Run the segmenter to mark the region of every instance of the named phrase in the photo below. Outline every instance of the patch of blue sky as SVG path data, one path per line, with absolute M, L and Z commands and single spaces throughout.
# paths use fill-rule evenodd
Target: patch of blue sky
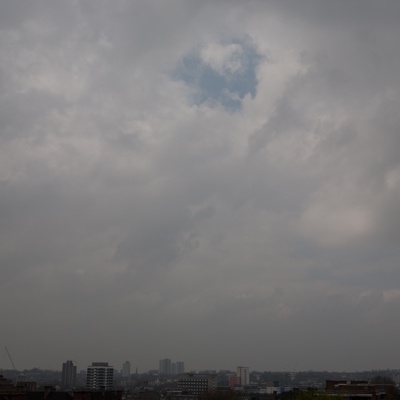
M 263 58 L 257 51 L 253 43 L 249 40 L 236 40 L 229 43 L 211 45 L 188 55 L 183 58 L 179 66 L 174 73 L 175 78 L 183 81 L 194 89 L 194 96 L 192 100 L 195 104 L 201 104 L 205 102 L 214 103 L 219 103 L 228 110 L 233 111 L 240 109 L 244 97 L 249 94 L 254 98 L 256 94 L 257 86 L 258 82 L 256 74 L 257 67 Z

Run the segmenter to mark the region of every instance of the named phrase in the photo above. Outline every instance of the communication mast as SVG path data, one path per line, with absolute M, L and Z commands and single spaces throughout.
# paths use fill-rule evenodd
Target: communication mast
M 18 373 L 12 358 L 10 353 L 6 346 L 4 346 L 4 348 L 6 351 L 11 364 L 12 364 L 13 369 L 15 373 L 16 383 L 17 385 L 18 379 Z

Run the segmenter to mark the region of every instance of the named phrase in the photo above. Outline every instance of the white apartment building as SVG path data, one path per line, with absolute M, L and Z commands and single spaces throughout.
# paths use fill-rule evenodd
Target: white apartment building
M 114 370 L 112 366 L 109 366 L 107 362 L 93 362 L 92 365 L 87 367 L 87 371 L 86 386 L 89 389 L 94 390 L 98 390 L 104 388 L 107 390 L 113 390 L 113 382 Z

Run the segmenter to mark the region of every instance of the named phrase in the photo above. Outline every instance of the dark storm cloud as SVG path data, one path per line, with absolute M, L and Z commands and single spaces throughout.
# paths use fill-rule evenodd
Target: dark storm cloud
M 20 365 L 58 368 L 65 359 L 76 358 L 80 368 L 100 357 L 118 366 L 125 359 L 135 360 L 141 370 L 155 368 L 160 357 L 183 359 L 189 368 L 231 368 L 244 363 L 255 369 L 361 369 L 394 367 L 392 351 L 400 326 L 393 316 L 400 303 L 399 272 L 400 186 L 398 66 L 399 5 L 395 2 L 325 2 L 307 0 L 288 2 L 168 2 L 34 2 L 17 1 L 0 4 L 0 61 L 0 219 L 1 301 L 8 306 L 3 315 L 2 338 Z M 141 346 L 133 349 L 132 338 Z

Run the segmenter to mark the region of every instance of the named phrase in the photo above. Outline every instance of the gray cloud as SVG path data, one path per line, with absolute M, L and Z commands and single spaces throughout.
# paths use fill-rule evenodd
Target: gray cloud
M 0 222 L 2 337 L 21 369 L 35 366 L 59 368 L 65 359 L 76 359 L 81 369 L 95 359 L 104 359 L 118 367 L 128 358 L 141 370 L 156 368 L 161 357 L 185 360 L 188 368 L 231 368 L 244 363 L 255 369 L 348 369 L 395 368 L 392 353 L 400 328 L 395 316 L 400 300 L 398 263 L 400 174 L 399 142 L 398 25 L 399 7 L 396 2 L 323 2 L 307 0 L 292 2 L 168 2 L 93 2 L 55 3 L 14 1 L 0 4 Z

